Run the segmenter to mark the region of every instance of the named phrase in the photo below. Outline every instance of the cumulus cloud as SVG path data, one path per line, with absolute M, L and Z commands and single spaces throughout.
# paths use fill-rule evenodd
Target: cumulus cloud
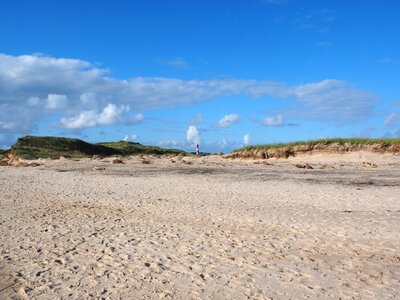
M 201 139 L 200 138 L 200 133 L 196 126 L 192 125 L 190 125 L 187 130 L 186 136 L 186 140 L 187 144 L 194 146 L 198 144 L 200 144 Z
M 225 115 L 222 119 L 218 121 L 218 126 L 221 127 L 228 127 L 235 123 L 239 120 L 240 116 L 236 114 L 227 114 L 229 115 Z
M 124 106 L 117 107 L 116 105 L 112 104 L 108 104 L 99 114 L 94 111 L 85 111 L 81 112 L 77 115 L 70 118 L 62 118 L 60 121 L 61 126 L 70 129 L 78 129 L 96 126 L 97 125 L 109 125 L 117 123 L 119 121 L 121 114 L 129 109 Z
M 243 145 L 247 145 L 246 146 L 250 144 L 251 136 L 250 134 L 245 134 L 243 137 Z
M 263 125 L 268 126 L 277 126 L 275 127 L 283 126 L 284 124 L 284 120 L 282 115 L 277 115 L 279 116 L 271 117 L 266 117 L 264 120 Z
M 231 79 L 189 80 L 155 77 L 150 78 L 138 77 L 123 80 L 107 77 L 107 69 L 100 69 L 84 60 L 34 55 L 15 56 L 0 54 L 0 133 L 20 134 L 33 131 L 39 120 L 51 114 L 62 115 L 60 123 L 67 128 L 80 128 L 125 121 L 120 112 L 117 119 L 110 108 L 102 114 L 102 110 L 111 103 L 117 108 L 128 107 L 134 110 L 169 108 L 192 104 L 206 100 L 243 94 L 252 97 L 270 97 L 293 100 L 293 107 L 284 114 L 291 117 L 303 118 L 338 123 L 349 123 L 369 118 L 376 96 L 342 81 L 328 80 L 296 86 L 290 86 L 276 81 Z

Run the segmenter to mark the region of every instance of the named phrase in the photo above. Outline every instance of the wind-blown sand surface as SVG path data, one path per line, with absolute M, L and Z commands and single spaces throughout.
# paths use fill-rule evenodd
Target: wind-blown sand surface
M 147 158 L 152 164 L 143 164 L 140 158 L 124 159 L 125 165 L 96 160 L 45 160 L 41 166 L 28 168 L 0 167 L 0 299 L 143 299 L 171 298 L 176 299 L 300 299 L 304 298 L 321 299 L 400 299 L 400 156 L 353 153 L 346 155 L 321 155 L 280 160 L 248 161 L 224 159 L 220 157 L 188 158 Z M 313 169 L 301 168 L 307 162 Z

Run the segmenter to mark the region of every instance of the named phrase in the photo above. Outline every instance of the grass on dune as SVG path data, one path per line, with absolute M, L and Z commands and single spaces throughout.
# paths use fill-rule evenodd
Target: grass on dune
M 147 154 L 152 155 L 162 155 L 169 154 L 167 155 L 186 153 L 180 150 L 174 149 L 168 149 L 162 148 L 155 146 L 146 146 L 139 143 L 123 141 L 119 141 L 117 142 L 109 142 L 99 143 L 95 145 L 99 145 L 114 149 L 123 155 Z
M 143 154 L 152 155 L 168 155 L 187 154 L 183 151 L 174 149 L 168 149 L 152 146 L 147 146 L 137 143 L 123 141 L 115 142 L 109 142 L 93 144 L 77 139 L 47 136 L 48 137 L 26 136 L 17 140 L 17 142 L 12 148 L 12 153 L 17 156 L 27 159 L 48 158 L 58 158 L 61 156 L 72 158 L 77 158 L 90 157 L 94 155 L 105 156 L 120 155 L 118 156 Z
M 245 151 L 265 149 L 274 148 L 281 148 L 286 147 L 288 148 L 300 145 L 330 144 L 337 143 L 342 145 L 347 143 L 348 144 L 361 144 L 365 145 L 372 144 L 381 144 L 385 145 L 396 144 L 400 143 L 400 138 L 382 138 L 378 139 L 362 138 L 332 138 L 328 139 L 321 139 L 305 141 L 300 141 L 285 143 L 268 144 L 256 145 L 252 145 L 244 147 L 239 149 L 236 149 L 232 152 L 239 151 Z

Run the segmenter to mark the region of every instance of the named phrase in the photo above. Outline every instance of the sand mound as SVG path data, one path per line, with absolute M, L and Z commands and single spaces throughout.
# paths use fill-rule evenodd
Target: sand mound
M 226 156 L 228 158 L 239 159 L 257 159 L 280 158 L 287 158 L 291 156 L 295 156 L 307 154 L 319 154 L 323 153 L 336 154 L 341 154 L 351 152 L 363 151 L 377 153 L 387 153 L 400 154 L 400 143 L 358 143 L 344 142 L 346 143 L 332 142 L 311 142 L 307 144 L 295 145 L 290 145 L 278 147 L 274 146 L 267 146 L 264 148 L 256 147 L 255 149 L 247 148 L 237 150 Z

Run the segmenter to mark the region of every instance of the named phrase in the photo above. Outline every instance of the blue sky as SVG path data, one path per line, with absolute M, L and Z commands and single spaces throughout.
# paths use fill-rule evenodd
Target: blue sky
M 198 1 L 45 1 L 0 1 L 0 147 L 8 147 L 25 134 L 68 136 L 94 142 L 126 139 L 147 144 L 193 150 L 193 144 L 200 143 L 201 151 L 224 152 L 248 144 L 257 144 L 331 137 L 400 137 L 400 1 L 302 1 L 298 0 Z

